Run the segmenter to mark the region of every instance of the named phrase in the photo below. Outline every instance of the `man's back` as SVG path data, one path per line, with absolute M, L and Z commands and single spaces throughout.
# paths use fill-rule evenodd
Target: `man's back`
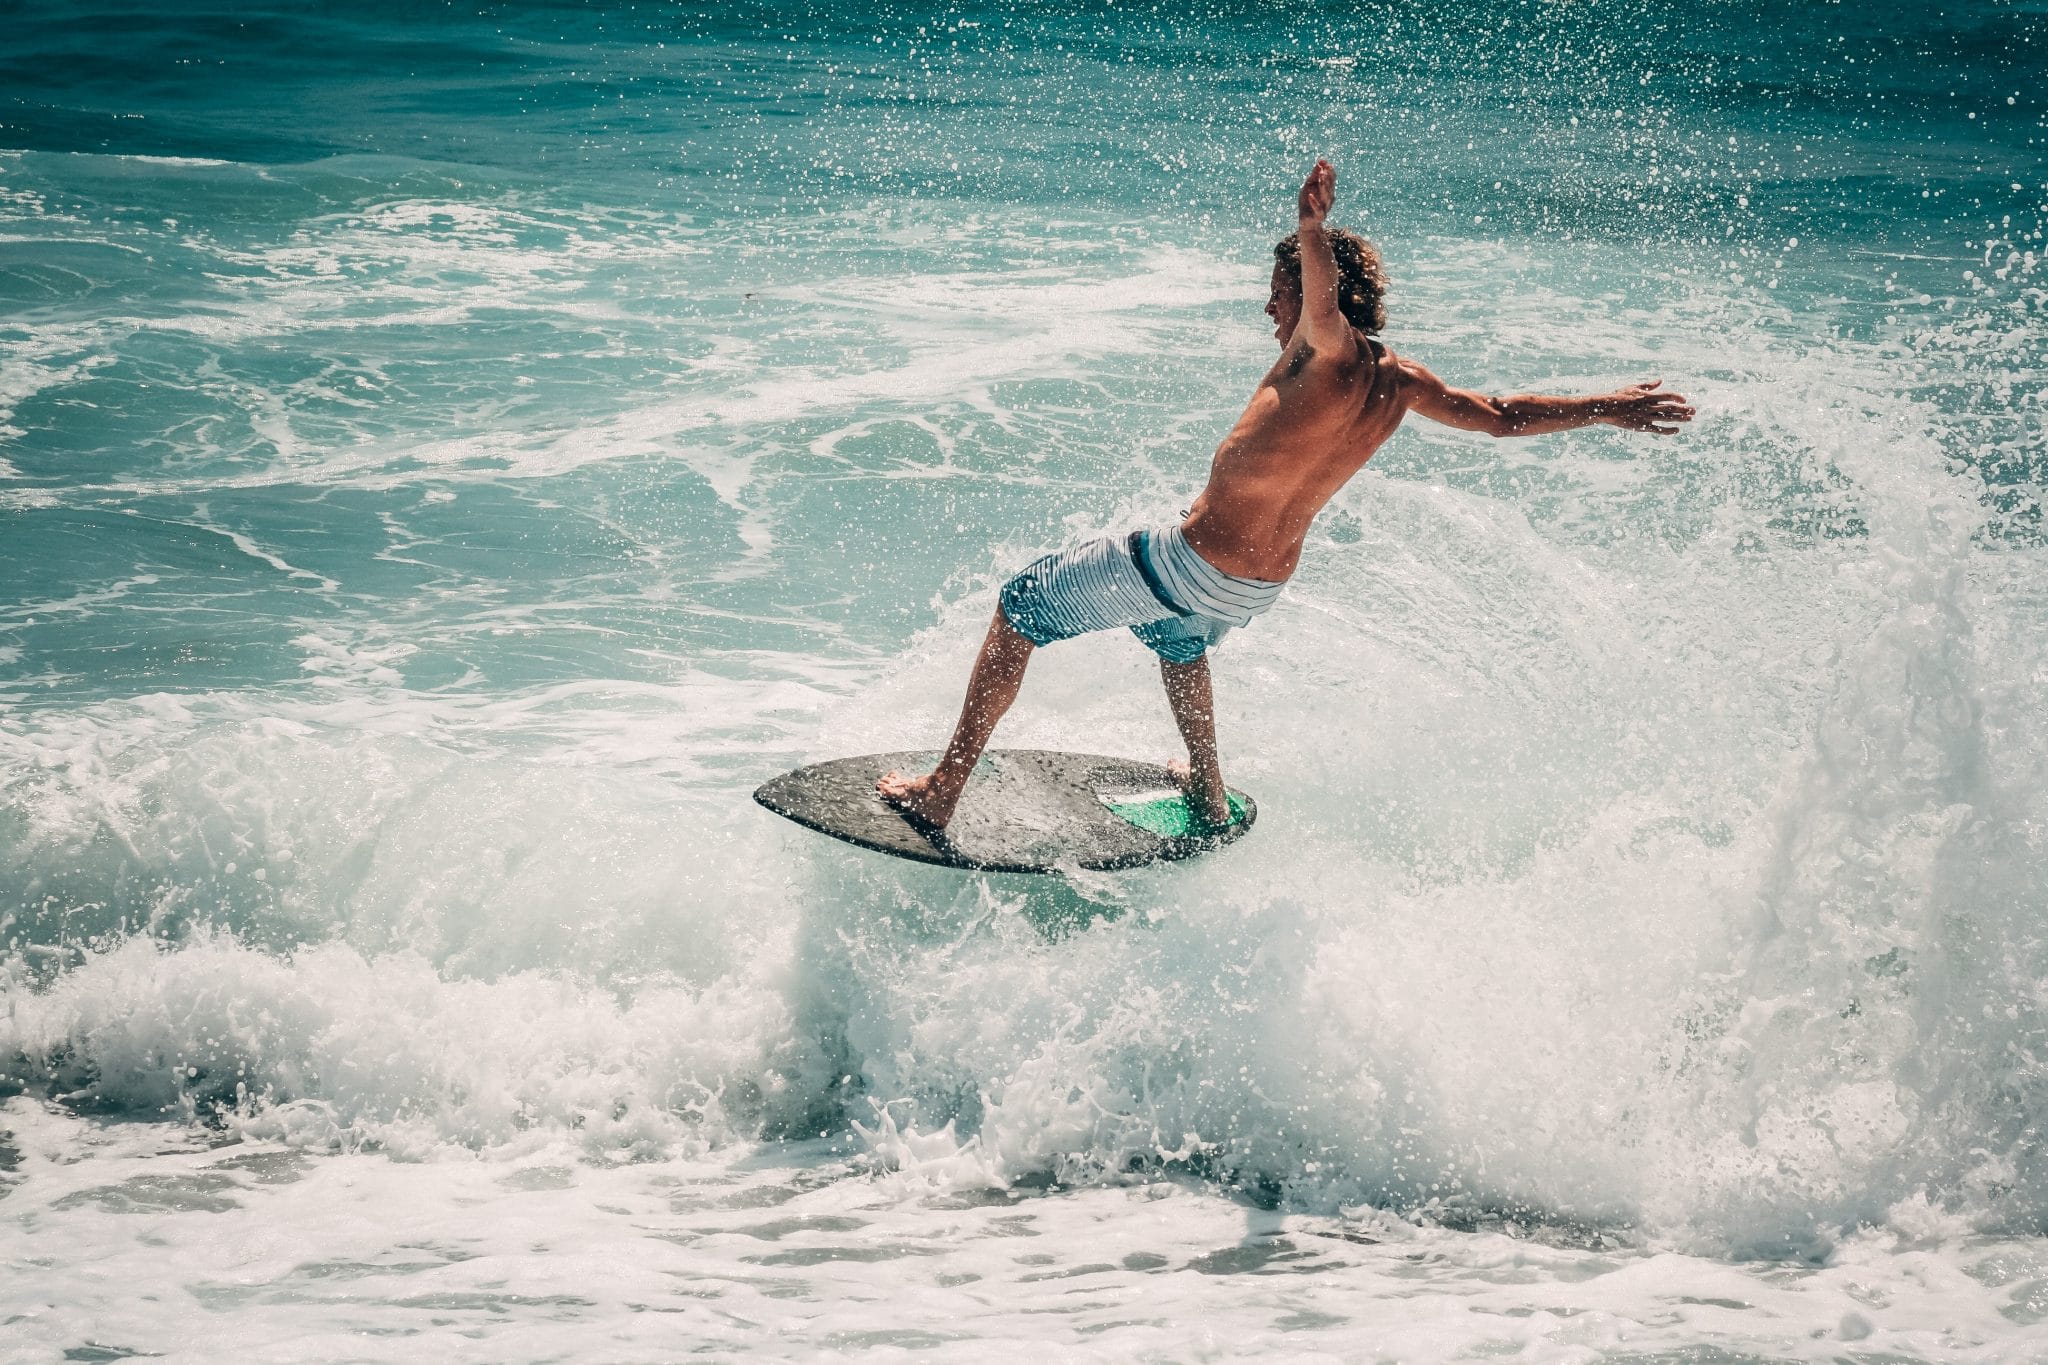
M 1207 486 L 1192 506 L 1184 528 L 1190 544 L 1222 571 L 1265 581 L 1284 581 L 1293 573 L 1312 519 L 1397 428 L 1405 412 L 1399 364 L 1384 344 L 1355 329 L 1319 346 L 1299 327 L 1214 456 Z

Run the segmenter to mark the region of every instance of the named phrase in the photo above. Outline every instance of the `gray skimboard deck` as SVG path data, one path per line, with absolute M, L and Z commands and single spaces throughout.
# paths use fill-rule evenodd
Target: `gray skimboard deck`
M 1185 834 L 1185 807 L 1165 766 L 1104 756 L 1040 750 L 991 750 L 983 756 L 946 831 L 928 837 L 877 796 L 876 778 L 893 769 L 916 773 L 929 771 L 938 756 L 927 750 L 850 757 L 801 768 L 763 784 L 753 795 L 762 806 L 797 823 L 861 847 L 930 864 L 982 871 L 1049 873 L 1066 869 L 1115 870 L 1202 854 L 1241 837 L 1254 823 L 1257 808 L 1249 796 L 1231 788 L 1232 807 L 1241 816 L 1221 832 Z

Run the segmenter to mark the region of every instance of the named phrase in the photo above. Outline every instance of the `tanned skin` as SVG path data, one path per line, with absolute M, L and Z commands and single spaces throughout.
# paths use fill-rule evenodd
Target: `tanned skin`
M 1295 572 L 1309 528 L 1322 508 L 1366 463 L 1411 411 L 1452 427 L 1499 437 L 1536 435 L 1601 424 L 1657 435 L 1672 435 L 1696 412 L 1681 395 L 1661 391 L 1661 380 L 1642 381 L 1601 396 L 1563 397 L 1526 394 L 1496 397 L 1451 387 L 1417 361 L 1394 355 L 1385 344 L 1353 327 L 1338 306 L 1338 269 L 1323 226 L 1334 199 L 1336 176 L 1329 162 L 1318 160 L 1298 194 L 1300 278 L 1276 263 L 1267 307 L 1282 353 L 1213 457 L 1209 480 L 1182 524 L 1189 545 L 1216 569 L 1242 577 L 1282 583 Z M 998 607 L 970 678 L 965 704 L 947 749 L 932 773 L 918 777 L 892 771 L 876 783 L 879 794 L 927 831 L 944 829 L 994 728 L 1017 696 L 1034 645 L 1011 627 Z M 1160 663 L 1167 699 L 1190 756 L 1187 764 L 1171 764 L 1198 821 L 1213 828 L 1228 822 L 1228 806 L 1216 743 L 1211 679 L 1206 654 L 1191 664 Z

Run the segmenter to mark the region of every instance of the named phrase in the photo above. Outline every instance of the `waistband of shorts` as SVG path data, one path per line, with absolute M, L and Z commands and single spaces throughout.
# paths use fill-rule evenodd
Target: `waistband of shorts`
M 1143 540 L 1131 539 L 1132 558 L 1162 601 L 1179 614 L 1205 616 L 1243 625 L 1272 605 L 1285 584 L 1228 574 L 1208 562 L 1188 543 L 1180 525 L 1146 532 Z
M 1142 580 L 1160 604 L 1181 617 L 1195 614 L 1181 606 L 1169 593 L 1152 564 L 1149 549 L 1150 531 L 1141 528 L 1131 532 L 1126 541 L 1126 548 Z

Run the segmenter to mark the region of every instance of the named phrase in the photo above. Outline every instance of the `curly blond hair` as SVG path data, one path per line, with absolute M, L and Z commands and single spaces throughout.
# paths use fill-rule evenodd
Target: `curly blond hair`
M 1324 227 L 1324 234 L 1331 246 L 1338 270 L 1338 304 L 1350 324 L 1370 334 L 1378 334 L 1387 322 L 1384 298 L 1388 283 L 1384 263 L 1376 247 L 1369 241 L 1343 229 Z M 1299 288 L 1301 273 L 1299 233 L 1284 237 L 1274 248 L 1275 261 L 1291 275 Z

